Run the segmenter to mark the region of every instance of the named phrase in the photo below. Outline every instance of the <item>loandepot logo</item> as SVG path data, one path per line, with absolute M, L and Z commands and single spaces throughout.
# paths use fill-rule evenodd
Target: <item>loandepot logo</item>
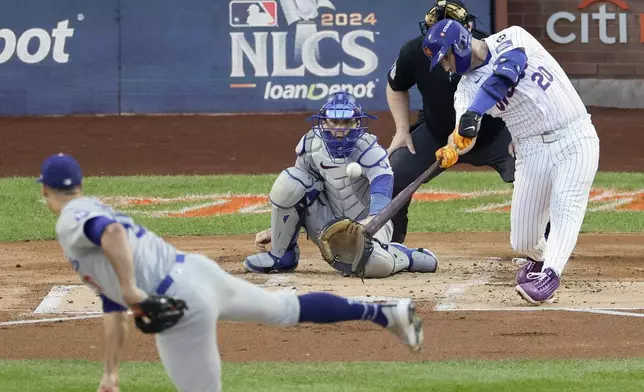
M 42 28 L 32 28 L 28 29 L 23 32 L 16 32 L 7 28 L 0 29 L 0 39 L 2 42 L 2 49 L 0 52 L 0 64 L 5 63 L 14 57 L 26 64 L 36 64 L 45 60 L 51 52 L 53 61 L 57 63 L 67 63 L 69 60 L 69 54 L 66 48 L 67 40 L 74 35 L 74 28 L 69 28 L 69 20 L 62 20 L 57 23 L 56 27 L 52 28 L 51 32 Z M 77 20 L 82 20 L 80 15 Z
M 338 12 L 332 0 L 291 0 L 267 1 L 233 0 L 229 2 L 229 25 L 235 30 L 230 32 L 231 52 L 231 88 L 258 88 L 257 79 L 268 78 L 261 90 L 265 100 L 295 99 L 320 100 L 341 89 L 351 92 L 358 98 L 373 98 L 377 79 L 365 81 L 365 77 L 377 71 L 379 59 L 373 49 L 377 33 L 372 30 L 378 21 L 374 12 Z M 314 78 L 338 78 L 348 79 L 352 77 L 360 78 L 360 83 L 331 84 Z M 301 79 L 296 82 L 277 82 L 276 78 Z M 280 15 L 286 22 L 286 26 L 280 27 Z
M 270 202 L 267 195 L 246 195 L 212 194 L 210 195 L 192 195 L 167 198 L 147 197 L 109 196 L 98 198 L 103 202 L 125 213 L 142 215 L 159 218 L 189 218 L 236 214 L 251 214 L 270 213 Z M 437 191 L 418 191 L 411 200 L 416 203 L 451 202 L 468 199 L 481 201 L 478 206 L 465 209 L 465 213 L 487 213 L 510 212 L 512 190 L 471 192 Z M 633 191 L 629 192 L 609 189 L 593 189 L 590 195 L 588 212 L 617 211 L 644 212 L 644 190 Z M 509 197 L 505 202 L 491 204 L 485 201 L 489 196 L 500 196 Z
M 297 99 L 320 100 L 325 98 L 329 95 L 341 90 L 346 91 L 354 95 L 357 99 L 364 98 L 373 98 L 374 94 L 373 91 L 376 85 L 374 81 L 370 81 L 366 83 L 350 84 L 334 84 L 330 85 L 323 83 L 314 83 L 309 85 L 303 84 L 274 84 L 270 81 L 266 83 L 264 91 L 264 99 Z
M 584 12 L 577 14 L 565 11 L 557 12 L 549 17 L 546 26 L 546 30 L 548 37 L 558 44 L 568 44 L 576 41 L 578 37 L 577 33 L 569 31 L 576 29 L 570 25 L 576 22 L 579 17 L 580 21 L 579 33 L 581 43 L 586 44 L 590 42 L 591 26 L 597 28 L 600 41 L 605 44 L 627 43 L 629 31 L 628 20 L 629 12 L 618 12 L 621 11 L 629 11 L 630 9 L 627 3 L 622 0 L 584 0 L 578 6 L 578 10 L 585 10 L 590 6 L 596 3 L 601 3 L 598 8 L 597 12 L 590 13 Z M 638 15 L 639 25 L 640 42 L 644 42 L 644 13 Z M 612 5 L 616 12 L 608 12 L 606 3 Z M 617 36 L 612 36 L 607 32 L 610 30 L 618 32 Z M 557 23 L 564 20 L 571 23 L 560 23 L 560 28 L 557 27 Z M 617 29 L 612 28 L 616 22 Z M 569 33 L 563 36 L 562 31 Z

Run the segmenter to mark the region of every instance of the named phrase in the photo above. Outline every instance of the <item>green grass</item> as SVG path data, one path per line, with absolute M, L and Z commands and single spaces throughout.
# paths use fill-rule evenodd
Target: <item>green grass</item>
M 242 176 L 221 176 L 161 176 L 139 177 L 91 177 L 86 179 L 85 188 L 88 195 L 105 196 L 142 196 L 173 197 L 194 194 L 230 193 L 237 194 L 268 194 L 276 175 Z M 0 241 L 55 239 L 54 225 L 55 219 L 40 200 L 39 187 L 31 178 L 0 178 Z M 507 213 L 463 213 L 464 209 L 487 204 L 499 203 L 511 199 L 509 195 L 493 195 L 470 200 L 447 201 L 430 203 L 412 203 L 410 210 L 410 231 L 437 232 L 480 231 L 509 231 L 509 217 Z M 173 218 L 153 218 L 135 214 L 135 218 L 150 229 L 162 235 L 221 235 L 254 233 L 267 227 L 270 219 L 268 214 L 227 215 L 204 218 L 183 219 Z M 496 173 L 446 172 L 422 188 L 464 192 L 471 192 L 487 190 L 510 190 L 510 186 L 501 181 Z M 581 231 L 588 232 L 644 232 L 644 221 L 642 212 L 589 212 Z M 644 173 L 598 173 L 594 186 L 624 190 L 644 190 Z M 159 207 L 148 207 L 149 211 Z
M 260 391 L 289 392 L 293 391 L 330 392 L 375 392 L 478 391 L 482 392 L 519 391 L 566 391 L 571 392 L 608 391 L 641 391 L 644 387 L 644 359 L 618 360 L 546 361 L 463 361 L 408 363 L 393 362 L 327 363 L 223 363 L 223 383 L 225 391 Z M 101 375 L 101 363 L 82 361 L 6 361 L 0 361 L 0 388 L 3 392 L 46 391 L 59 392 L 91 391 L 96 389 Z M 122 391 L 152 392 L 175 391 L 159 363 L 126 362 L 121 364 L 121 387 Z

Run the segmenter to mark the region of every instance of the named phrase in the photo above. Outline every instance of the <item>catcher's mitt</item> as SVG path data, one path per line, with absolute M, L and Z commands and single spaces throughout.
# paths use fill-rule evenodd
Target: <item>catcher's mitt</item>
M 188 309 L 184 301 L 163 295 L 153 295 L 138 304 L 130 307 L 135 318 L 135 324 L 143 333 L 152 334 L 161 332 L 175 325 L 184 315 L 184 309 Z
M 363 278 L 366 264 L 373 250 L 373 245 L 372 238 L 366 235 L 362 224 L 343 216 L 328 223 L 320 232 L 318 236 L 318 244 L 323 258 L 335 269 L 340 271 L 345 275 L 356 275 Z

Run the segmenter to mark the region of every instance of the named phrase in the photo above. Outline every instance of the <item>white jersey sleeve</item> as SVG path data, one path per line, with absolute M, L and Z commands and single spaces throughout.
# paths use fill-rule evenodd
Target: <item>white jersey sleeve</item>
M 467 87 L 464 83 L 462 85 L 460 81 L 454 96 L 454 105 L 456 116 L 456 129 L 458 129 L 459 122 L 461 117 L 467 110 L 473 101 L 476 91 Z
M 482 83 L 492 74 L 491 69 L 487 70 L 500 55 L 514 49 L 520 48 L 524 50 L 529 60 L 530 56 L 530 51 L 534 46 L 529 44 L 530 40 L 534 38 L 522 28 L 517 26 L 512 26 L 497 33 L 484 40 L 488 46 L 491 56 L 490 62 L 479 71 L 476 70 L 471 73 L 464 76 L 459 83 L 457 90 L 454 96 L 454 104 L 456 115 L 456 121 L 457 127 L 461 116 L 467 111 L 471 104 Z
M 523 49 L 528 57 L 528 62 L 530 57 L 537 49 L 535 43 L 539 44 L 537 40 L 523 28 L 518 26 L 512 26 L 484 39 L 494 59 L 511 50 L 519 48 Z
M 499 101 L 486 113 L 494 117 L 499 117 L 503 119 L 514 139 L 529 137 L 564 128 L 587 117 L 587 111 L 572 83 L 558 63 L 539 42 L 538 40 L 521 27 L 513 26 L 483 39 L 488 48 L 489 54 L 487 63 L 463 75 L 455 95 L 455 105 L 457 122 L 470 105 L 481 86 L 494 72 L 493 68 L 500 56 L 514 49 L 522 48 L 527 56 L 527 63 L 517 85 L 508 89 L 507 96 Z

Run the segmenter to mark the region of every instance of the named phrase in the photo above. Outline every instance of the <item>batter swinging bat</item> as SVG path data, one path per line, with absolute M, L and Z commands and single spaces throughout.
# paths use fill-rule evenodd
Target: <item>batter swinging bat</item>
M 364 226 L 363 234 L 367 241 L 373 240 L 373 235 L 379 231 L 402 207 L 412 196 L 415 191 L 430 177 L 440 168 L 441 160 L 437 160 L 415 180 L 404 189 L 377 215 Z M 363 256 L 362 258 L 356 259 L 352 265 L 352 272 L 356 274 L 363 272 L 368 258 Z M 461 150 L 454 146 L 459 156 L 464 154 L 470 151 L 474 145 L 476 138 L 468 148 Z M 449 143 L 453 143 L 452 135 L 450 136 Z
M 373 250 L 374 235 L 393 217 L 412 196 L 415 191 L 430 177 L 440 169 L 441 160 L 437 160 L 415 180 L 404 189 L 377 215 L 364 225 L 345 217 L 338 218 L 328 223 L 320 232 L 318 239 L 318 244 L 323 258 L 332 266 L 340 260 L 351 265 L 351 273 L 364 279 L 365 267 Z M 463 150 L 457 150 L 459 156 L 470 149 Z
M 367 236 L 371 237 L 381 229 L 402 207 L 412 196 L 415 191 L 424 183 L 426 179 L 433 175 L 440 167 L 441 160 L 438 160 L 433 164 L 415 180 L 405 188 L 377 215 L 365 225 L 364 234 Z

